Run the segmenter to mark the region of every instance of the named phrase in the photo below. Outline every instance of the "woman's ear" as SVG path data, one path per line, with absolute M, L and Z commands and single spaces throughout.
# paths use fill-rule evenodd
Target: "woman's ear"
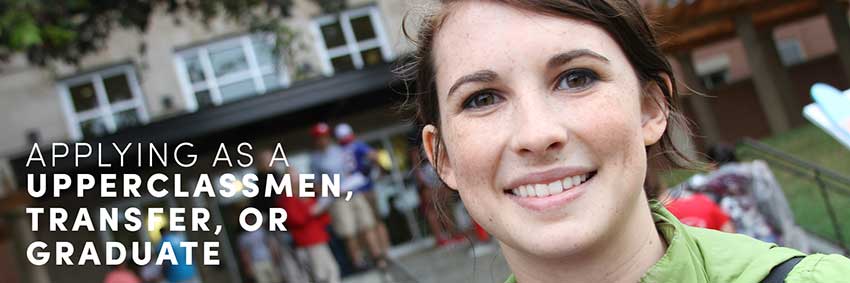
M 424 150 L 430 162 L 434 167 L 440 177 L 446 184 L 450 188 L 454 190 L 456 187 L 455 176 L 451 165 L 446 156 L 445 149 L 444 147 L 439 150 L 436 149 L 440 141 L 437 128 L 430 124 L 423 127 L 422 134 L 422 138 Z
M 668 104 L 663 91 L 656 82 L 652 81 L 645 86 L 645 95 L 642 96 L 641 105 L 641 120 L 642 130 L 645 146 L 649 146 L 658 142 L 663 135 L 667 127 L 667 123 L 669 114 Z M 673 90 L 670 78 L 667 74 L 659 74 L 667 89 L 671 91 Z

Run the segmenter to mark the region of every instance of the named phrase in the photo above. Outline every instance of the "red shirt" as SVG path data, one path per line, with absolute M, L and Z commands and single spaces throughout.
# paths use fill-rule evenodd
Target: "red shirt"
M 683 223 L 690 226 L 720 230 L 722 226 L 729 221 L 729 217 L 719 206 L 706 196 L 697 192 L 689 196 L 674 199 L 664 206 Z
M 330 223 L 330 216 L 326 213 L 319 216 L 310 216 L 310 209 L 316 202 L 316 198 L 279 197 L 276 205 L 285 209 L 287 213 L 287 218 L 284 224 L 287 229 L 291 234 L 297 247 L 305 247 L 328 242 L 330 238 L 326 230 L 326 226 Z
M 131 271 L 127 269 L 123 268 L 119 268 L 111 271 L 107 274 L 103 282 L 106 283 L 141 283 L 142 281 Z

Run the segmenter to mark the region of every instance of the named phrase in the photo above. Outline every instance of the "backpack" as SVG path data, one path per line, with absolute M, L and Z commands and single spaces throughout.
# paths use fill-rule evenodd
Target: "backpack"
M 760 283 L 782 283 L 788 275 L 795 265 L 796 266 L 804 257 L 802 256 L 796 256 L 798 257 L 793 257 L 787 260 L 772 268 L 768 275 Z

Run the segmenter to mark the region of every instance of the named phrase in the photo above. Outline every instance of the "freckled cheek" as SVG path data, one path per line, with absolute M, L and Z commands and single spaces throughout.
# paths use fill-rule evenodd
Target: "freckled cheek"
M 498 147 L 493 143 L 492 135 L 488 135 L 487 127 L 470 123 L 449 125 L 446 138 L 447 151 L 452 166 L 455 172 L 455 176 L 460 190 L 467 188 L 490 187 L 493 179 L 499 154 Z
M 586 115 L 587 119 L 583 119 L 578 124 L 579 128 L 574 131 L 574 135 L 585 143 L 595 152 L 600 154 L 599 158 L 607 159 L 622 155 L 623 151 L 628 151 L 638 142 L 643 142 L 640 138 L 640 123 L 627 112 L 620 110 L 612 110 L 594 111 L 592 115 Z
M 489 184 L 488 176 L 492 175 L 493 168 L 489 168 L 495 163 L 495 159 L 498 155 L 492 146 L 486 142 L 486 136 L 479 134 L 480 131 L 473 129 L 463 129 L 458 132 L 463 134 L 451 137 L 447 142 L 449 157 L 454 168 L 458 179 L 458 184 L 473 184 L 482 185 Z
M 494 218 L 492 214 L 495 197 L 494 192 L 499 191 L 494 188 L 494 180 L 498 155 L 496 148 L 486 134 L 488 132 L 480 130 L 487 128 L 466 124 L 466 127 L 450 129 L 446 138 L 447 152 L 454 171 L 458 192 L 467 210 L 473 219 L 490 231 L 494 228 L 491 223 Z

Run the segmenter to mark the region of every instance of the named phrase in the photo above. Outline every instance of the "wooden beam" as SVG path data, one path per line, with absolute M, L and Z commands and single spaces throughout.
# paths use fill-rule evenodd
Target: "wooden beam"
M 681 29 L 666 26 L 664 22 L 662 22 L 664 33 L 660 35 L 660 41 L 664 50 L 673 53 L 688 50 L 708 44 L 712 42 L 733 38 L 737 36 L 733 19 L 735 14 L 727 16 L 699 26 L 693 26 L 689 28 Z M 771 6 L 771 9 L 758 11 L 750 13 L 753 23 L 757 29 L 769 29 L 779 25 L 819 14 L 820 10 L 819 4 L 815 1 L 802 1 L 778 6 Z
M 684 30 L 705 25 L 721 20 L 732 18 L 737 14 L 744 13 L 757 13 L 790 7 L 814 5 L 817 6 L 817 0 L 799 0 L 795 1 L 781 0 L 699 0 L 694 3 L 689 5 L 681 1 L 681 4 L 674 7 L 666 7 L 660 6 L 650 10 L 649 13 L 660 19 L 660 23 L 675 29 Z M 757 20 L 755 16 L 753 20 Z

